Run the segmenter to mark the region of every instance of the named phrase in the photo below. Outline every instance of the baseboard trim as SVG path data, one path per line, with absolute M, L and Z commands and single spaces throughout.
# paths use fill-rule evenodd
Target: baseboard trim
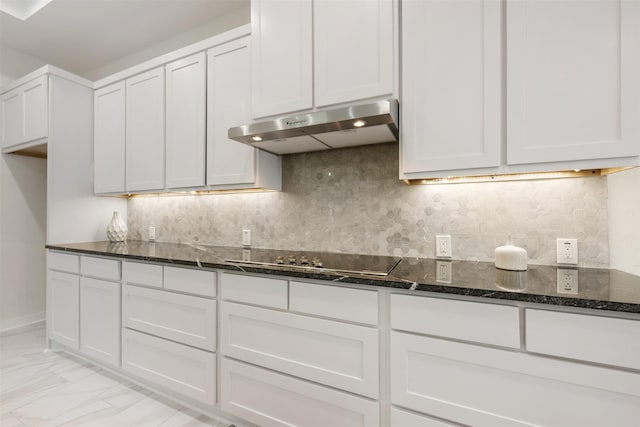
M 26 327 L 32 327 L 44 322 L 46 315 L 45 311 L 42 311 L 25 316 L 9 319 L 3 320 L 0 326 L 0 336 L 8 333 L 12 333 L 17 331 L 18 329 Z

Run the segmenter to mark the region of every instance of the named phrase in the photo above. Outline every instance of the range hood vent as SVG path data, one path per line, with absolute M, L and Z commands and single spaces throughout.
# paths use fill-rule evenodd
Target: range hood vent
M 275 154 L 289 154 L 398 141 L 398 101 L 393 99 L 366 104 L 357 105 L 330 110 L 320 111 L 235 127 L 228 129 L 229 138 Z

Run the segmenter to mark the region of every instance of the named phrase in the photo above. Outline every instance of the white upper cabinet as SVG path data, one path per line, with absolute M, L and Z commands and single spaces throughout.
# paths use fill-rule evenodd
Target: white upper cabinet
M 389 95 L 393 94 L 394 57 L 394 38 L 393 2 L 389 0 L 346 0 L 342 1 L 328 0 L 313 0 L 314 56 L 314 86 L 315 106 L 319 107 L 361 99 Z
M 122 81 L 98 90 L 94 92 L 94 189 L 96 194 L 107 193 L 120 193 L 125 192 L 125 82 Z
M 254 117 L 263 117 L 312 108 L 312 0 L 252 0 L 251 5 L 252 69 L 252 112 Z
M 164 188 L 164 184 L 165 100 L 164 67 L 159 67 L 126 80 L 126 191 L 160 190 Z
M 208 129 L 207 140 L 207 184 L 212 186 L 230 184 L 251 183 L 255 182 L 256 149 L 229 139 L 227 133 L 229 128 L 242 123 L 251 122 L 250 106 L 251 102 L 251 76 L 250 37 L 247 36 L 229 43 L 208 50 L 207 85 L 207 125 Z
M 95 83 L 95 194 L 114 194 L 196 190 L 203 191 L 231 190 L 251 188 L 281 190 L 281 158 L 228 139 L 228 129 L 251 121 L 251 74 L 250 24 L 237 28 L 132 67 Z
M 507 136 L 509 143 L 507 155 L 508 164 L 515 164 L 634 156 L 640 153 L 640 5 L 637 1 L 609 0 L 517 1 L 507 3 Z
M 254 118 L 278 115 L 371 98 L 383 98 L 393 96 L 395 86 L 396 30 L 396 17 L 397 3 L 393 0 L 347 0 L 343 1 L 321 0 L 252 0 L 252 60 L 253 82 L 252 113 Z
M 23 142 L 32 141 L 38 139 L 45 138 L 48 134 L 48 76 L 42 76 L 27 84 L 22 88 L 24 121 L 23 128 Z
M 638 165 L 640 160 L 640 57 L 640 2 L 619 0 L 559 0 L 553 1 L 519 0 L 469 0 L 459 1 L 405 0 L 402 7 L 402 92 L 401 179 L 417 179 L 456 176 L 605 168 Z
M 167 188 L 175 188 L 199 186 L 204 185 L 205 175 L 205 138 L 206 96 L 206 56 L 204 51 L 186 58 L 173 62 L 165 66 L 166 76 L 166 184 Z
M 22 107 L 23 102 L 22 93 L 22 88 L 19 87 L 2 95 L 0 99 L 2 110 L 1 122 L 2 142 L 2 148 L 8 147 L 17 143 L 22 139 L 23 118 Z
M 445 1 L 408 0 L 403 2 L 402 15 L 403 64 L 402 69 L 402 167 L 405 173 L 486 167 L 497 167 L 500 163 L 501 131 L 501 3 L 495 0 Z
M 43 75 L 20 86 L 2 95 L 0 99 L 1 110 L 2 146 L 4 148 L 48 137 L 48 75 Z

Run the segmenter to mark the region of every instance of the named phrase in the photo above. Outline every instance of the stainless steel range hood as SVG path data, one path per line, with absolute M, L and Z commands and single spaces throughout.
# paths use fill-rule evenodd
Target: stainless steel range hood
M 304 114 L 230 128 L 228 134 L 229 138 L 275 154 L 289 154 L 355 146 L 398 141 L 398 101 L 393 99 L 383 101 Z

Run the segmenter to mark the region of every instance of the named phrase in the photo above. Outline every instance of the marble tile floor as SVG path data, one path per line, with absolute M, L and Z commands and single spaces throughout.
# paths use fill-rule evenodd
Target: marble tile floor
M 63 352 L 45 352 L 45 326 L 41 323 L 0 334 L 0 427 L 22 427 L 27 426 L 42 427 L 65 426 L 111 427 L 228 427 L 223 424 L 180 405 L 141 387 L 116 376 L 83 360 Z

